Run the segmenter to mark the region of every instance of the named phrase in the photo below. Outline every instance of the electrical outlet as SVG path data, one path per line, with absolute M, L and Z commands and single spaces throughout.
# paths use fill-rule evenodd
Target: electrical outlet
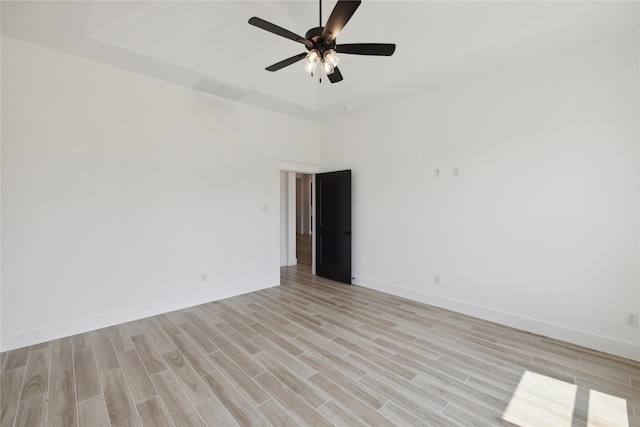
M 206 273 L 202 273 L 201 276 L 201 282 L 207 282 L 208 280 L 208 274 Z
M 625 323 L 626 325 L 638 327 L 638 313 L 629 312 L 625 312 Z
M 460 172 L 459 167 L 455 166 L 452 170 L 452 176 L 454 177 L 458 177 L 460 176 Z
M 440 170 L 441 169 L 437 168 L 435 169 L 434 170 L 434 177 L 439 178 L 440 176 Z
M 440 285 L 440 276 L 438 275 L 434 275 L 433 277 L 433 281 L 434 285 Z

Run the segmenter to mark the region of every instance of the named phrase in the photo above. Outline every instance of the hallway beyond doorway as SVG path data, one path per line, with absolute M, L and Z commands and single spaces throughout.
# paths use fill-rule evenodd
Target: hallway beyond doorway
M 296 252 L 297 264 L 307 270 L 311 271 L 312 259 L 312 234 L 296 234 Z

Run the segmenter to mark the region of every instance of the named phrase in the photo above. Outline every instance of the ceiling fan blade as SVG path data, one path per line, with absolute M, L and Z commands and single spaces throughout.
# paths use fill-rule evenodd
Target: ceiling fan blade
M 334 67 L 334 72 L 331 74 L 327 75 L 328 78 L 331 83 L 335 83 L 339 82 L 343 80 L 343 77 L 339 69 L 336 67 L 335 69 Z
M 332 43 L 343 28 L 355 12 L 361 2 L 360 0 L 339 0 L 334 8 L 325 25 L 321 36 L 325 41 L 328 44 Z
M 281 61 L 270 66 L 265 68 L 267 71 L 271 71 L 274 72 L 292 64 L 301 60 L 305 58 L 307 54 L 308 53 L 302 53 L 297 55 L 296 55 Z
M 346 54 L 366 55 L 383 56 L 390 56 L 394 53 L 396 46 L 395 44 L 369 43 L 358 43 L 354 44 L 344 44 L 336 46 L 336 52 Z
M 249 19 L 248 23 L 252 25 L 285 38 L 304 44 L 308 47 L 313 48 L 313 43 L 303 37 L 276 25 L 257 17 L 253 17 Z

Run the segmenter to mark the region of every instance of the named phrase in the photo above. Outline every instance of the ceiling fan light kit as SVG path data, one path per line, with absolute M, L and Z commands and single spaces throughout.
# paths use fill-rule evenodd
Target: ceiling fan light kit
M 329 75 L 333 73 L 335 68 L 329 63 L 325 61 L 323 61 L 322 66 L 323 66 L 323 70 L 326 75 Z
M 320 56 L 318 51 L 314 49 L 313 48 L 306 56 L 304 62 L 304 70 L 308 73 L 309 73 L 313 76 L 315 71 L 317 67 L 318 61 Z
M 324 70 L 326 74 L 330 74 L 334 72 L 334 70 L 337 66 L 340 60 L 340 58 L 336 55 L 334 49 L 329 49 L 331 50 L 326 51 L 323 57 L 323 65 L 325 66 Z
M 276 71 L 304 59 L 303 69 L 313 77 L 316 72 L 319 63 L 332 84 L 344 80 L 337 66 L 340 60 L 336 53 L 379 56 L 391 56 L 395 50 L 395 44 L 371 43 L 346 44 L 336 45 L 336 37 L 356 11 L 360 4 L 361 0 L 339 0 L 330 15 L 325 26 L 316 27 L 311 29 L 302 37 L 290 31 L 257 17 L 252 17 L 248 22 L 252 25 L 272 33 L 289 39 L 305 45 L 309 52 L 299 54 L 276 63 L 266 68 L 267 71 Z M 321 9 L 322 5 L 321 0 L 319 0 L 320 12 L 320 25 L 322 25 Z

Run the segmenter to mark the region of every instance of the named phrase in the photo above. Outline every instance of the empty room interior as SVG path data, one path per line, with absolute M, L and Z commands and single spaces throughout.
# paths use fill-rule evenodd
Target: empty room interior
M 1 154 L 0 427 L 11 426 L 521 426 L 640 426 L 640 1 L 565 1 L 2 1 L 1 12 Z

